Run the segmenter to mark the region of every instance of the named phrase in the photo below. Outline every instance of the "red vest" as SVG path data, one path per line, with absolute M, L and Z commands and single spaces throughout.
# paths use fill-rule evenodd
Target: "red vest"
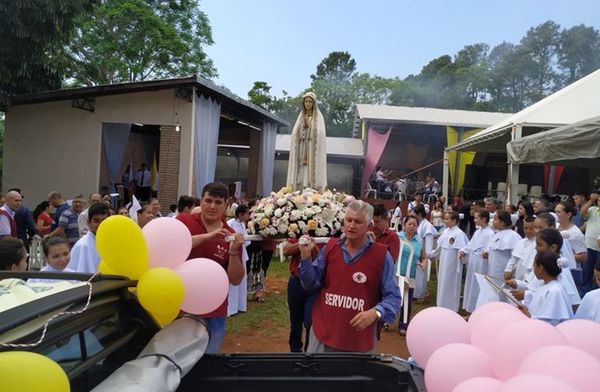
M 227 271 L 229 260 L 229 243 L 225 242 L 223 238 L 221 239 L 206 241 L 191 250 L 188 260 L 196 258 L 207 258 L 217 262 Z M 176 218 L 188 227 L 192 235 L 208 233 L 199 215 L 197 214 L 179 214 Z M 199 316 L 207 318 L 224 317 L 227 315 L 227 306 L 228 302 L 226 298 L 222 305 L 216 310 L 208 314 Z M 223 220 L 223 228 L 232 232 L 236 232 L 231 228 Z
M 17 238 L 18 234 L 17 233 L 17 228 L 16 223 L 14 219 L 8 212 L 1 208 L 0 209 L 0 215 L 2 215 L 6 216 L 9 222 L 11 231 L 10 236 Z
M 345 264 L 342 249 L 337 245 L 338 239 L 331 239 L 327 245 L 325 259 L 325 273 L 322 286 L 317 299 L 314 304 L 312 314 L 312 326 L 314 334 L 320 342 L 337 350 L 355 352 L 366 352 L 372 350 L 374 346 L 374 336 L 376 323 L 361 331 L 357 331 L 348 324 L 360 312 L 373 308 L 381 300 L 380 283 L 387 249 L 385 245 L 374 243 L 363 253 L 359 259 L 350 264 Z

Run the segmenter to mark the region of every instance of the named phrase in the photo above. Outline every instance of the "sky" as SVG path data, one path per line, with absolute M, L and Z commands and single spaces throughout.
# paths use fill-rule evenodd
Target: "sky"
M 551 19 L 565 29 L 582 23 L 600 30 L 600 1 L 596 0 L 453 0 L 423 0 L 419 1 L 397 0 L 301 0 L 201 0 L 200 7 L 208 15 L 212 28 L 215 44 L 205 50 L 216 66 L 219 77 L 215 80 L 243 98 L 247 98 L 247 93 L 256 81 L 265 81 L 272 87 L 271 94 L 281 96 L 282 89 L 294 96 L 311 84 L 310 75 L 315 72 L 317 64 L 332 51 L 348 51 L 356 61 L 358 71 L 386 77 L 404 78 L 410 74 L 416 74 L 431 60 L 445 54 L 452 56 L 466 45 L 481 42 L 487 43 L 491 48 L 504 41 L 517 43 L 530 28 Z

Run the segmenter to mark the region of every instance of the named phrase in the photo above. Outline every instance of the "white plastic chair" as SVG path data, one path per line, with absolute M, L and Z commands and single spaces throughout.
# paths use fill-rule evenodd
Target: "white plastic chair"
M 377 190 L 371 187 L 371 185 L 368 181 L 367 184 L 367 188 L 365 192 L 365 198 L 368 198 L 369 194 L 371 193 L 375 194 L 374 195 L 375 200 L 377 197 Z
M 414 247 L 408 242 L 404 240 L 400 240 L 400 250 L 396 265 L 396 276 L 398 283 L 399 289 L 401 293 L 401 306 L 403 311 L 402 316 L 402 321 L 405 325 L 408 321 L 408 313 L 409 303 L 408 305 L 409 289 L 410 289 L 408 280 L 410 277 L 410 273 L 412 261 L 414 254 Z M 401 266 L 402 256 L 405 248 L 409 249 L 409 255 L 405 273 L 403 276 L 401 273 Z
M 507 184 L 504 182 L 498 182 L 497 187 L 497 198 L 498 202 L 504 202 L 505 197 L 505 193 L 507 189 Z
M 277 246 L 279 253 L 280 262 L 282 262 L 286 260 L 288 258 L 284 256 L 284 249 L 287 244 L 287 241 L 281 241 Z
M 528 187 L 527 184 L 518 184 L 517 187 L 517 195 L 520 196 L 526 196 L 527 194 Z
M 542 188 L 543 187 L 535 185 L 537 186 L 531 186 L 529 194 L 530 194 L 530 197 L 535 198 L 540 198 L 542 195 Z

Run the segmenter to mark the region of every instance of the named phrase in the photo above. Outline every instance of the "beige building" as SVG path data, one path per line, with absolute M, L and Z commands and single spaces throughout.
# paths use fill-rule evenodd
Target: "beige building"
M 45 199 L 50 190 L 59 190 L 67 199 L 76 193 L 109 192 L 126 183 L 127 166 L 133 163 L 134 173 L 143 162 L 151 169 L 156 168 L 158 175 L 153 175 L 155 189 L 164 206 L 175 202 L 179 195 L 197 195 L 204 184 L 214 180 L 230 184 L 239 182 L 238 191 L 245 195 L 264 194 L 272 191 L 276 135 L 278 128 L 290 126 L 287 122 L 217 86 L 209 80 L 196 76 L 186 78 L 128 83 L 63 90 L 14 97 L 6 113 L 5 126 L 3 188 L 20 187 L 25 191 L 29 208 Z

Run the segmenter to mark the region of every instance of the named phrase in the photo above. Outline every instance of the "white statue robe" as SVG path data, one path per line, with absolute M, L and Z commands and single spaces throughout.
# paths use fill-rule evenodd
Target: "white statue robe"
M 522 238 L 515 231 L 508 229 L 500 230 L 495 233 L 488 251 L 488 275 L 496 279 L 504 281 L 504 273 L 513 251 L 517 244 Z
M 479 291 L 479 286 L 475 277 L 474 273 L 487 274 L 487 262 L 483 258 L 482 254 L 490 245 L 494 232 L 488 225 L 484 228 L 478 228 L 473 235 L 467 246 L 460 250 L 465 253 L 467 260 L 467 271 L 465 279 L 465 284 L 463 298 L 463 309 L 469 312 L 473 312 L 476 308 Z
M 519 241 L 513 250 L 512 255 L 504 271 L 513 273 L 513 277 L 517 280 L 523 280 L 526 275 L 532 270 L 533 263 L 536 253 L 535 245 L 536 247 L 535 237 L 530 238 L 532 239 L 524 238 Z
M 294 190 L 301 190 L 307 187 L 312 188 L 318 191 L 323 191 L 327 185 L 327 158 L 325 121 L 318 107 L 315 93 L 309 92 L 302 97 L 303 101 L 307 97 L 312 98 L 314 102 L 312 120 L 308 129 L 304 127 L 305 110 L 302 104 L 302 110 L 298 117 L 292 130 L 289 155 L 287 179 L 286 184 Z M 304 162 L 304 157 L 306 157 L 306 165 Z
M 585 319 L 600 323 L 600 289 L 596 289 L 586 293 L 581 302 L 575 314 L 574 318 L 579 319 Z
M 95 235 L 89 231 L 77 241 L 71 250 L 70 259 L 68 266 L 68 268 L 74 271 L 82 273 L 94 273 L 98 272 L 98 267 L 101 260 L 96 248 L 96 240 Z
M 458 312 L 460 299 L 460 291 L 462 275 L 462 263 L 458 257 L 458 251 L 468 245 L 468 237 L 458 226 L 454 226 L 443 231 L 438 239 L 437 246 L 433 256 L 440 256 L 439 269 L 437 279 L 437 294 L 436 305 L 442 307 Z
M 563 321 L 573 318 L 573 313 L 569 298 L 562 285 L 557 280 L 553 280 L 538 287 L 534 295 L 530 299 L 526 298 L 525 304 L 528 308 L 532 318 L 547 322 L 554 326 Z
M 247 274 L 245 270 L 244 275 L 240 284 L 236 286 L 229 284 L 228 302 L 228 308 L 227 315 L 231 316 L 238 313 L 247 311 Z M 227 221 L 228 226 L 232 228 L 237 233 L 246 234 L 246 227 L 244 223 L 234 218 Z M 244 270 L 246 267 L 246 261 L 248 260 L 248 256 L 246 248 L 250 243 L 250 241 L 245 241 L 242 247 L 242 252 L 241 259 Z
M 419 224 L 417 230 L 417 235 L 421 240 L 425 249 L 426 256 L 428 257 L 427 263 L 431 262 L 433 251 L 434 238 L 438 233 L 434 226 L 426 219 L 423 219 Z M 415 277 L 416 284 L 413 296 L 417 299 L 421 299 L 425 297 L 427 293 L 427 265 L 425 269 L 418 266 L 417 265 Z

